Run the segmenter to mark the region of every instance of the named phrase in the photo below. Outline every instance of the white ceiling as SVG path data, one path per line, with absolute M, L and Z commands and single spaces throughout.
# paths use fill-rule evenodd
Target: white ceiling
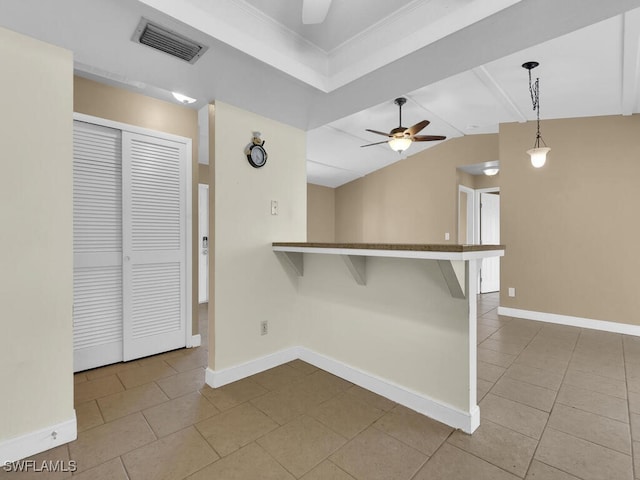
M 326 18 L 321 24 L 306 25 L 301 22 L 302 14 L 302 1 L 282 0 L 244 0 L 249 4 L 265 15 L 275 20 L 283 26 L 312 43 L 328 54 L 342 44 L 391 15 L 402 9 L 407 9 L 417 2 L 413 0 L 391 0 L 379 1 L 363 0 L 333 1 Z
M 638 86 L 640 79 L 639 61 L 640 25 L 640 9 L 636 9 L 483 65 L 407 93 L 408 103 L 403 109 L 403 124 L 408 126 L 428 118 L 432 123 L 421 133 L 443 135 L 449 139 L 465 135 L 498 132 L 499 123 L 520 122 L 535 119 L 528 87 L 528 72 L 520 66 L 531 59 L 541 63 L 533 72 L 533 78 L 540 77 L 541 115 L 543 119 L 640 113 Z M 364 148 L 359 146 L 384 138 L 365 132 L 366 128 L 388 131 L 397 125 L 397 107 L 389 101 L 309 131 L 308 136 L 308 159 L 317 164 L 308 169 L 310 182 L 335 187 L 359 177 L 401 158 L 385 144 Z M 440 143 L 413 143 L 405 155 L 411 155 Z M 337 131 L 343 141 L 339 144 L 344 156 L 329 152 L 325 145 L 338 145 Z M 341 168 L 340 175 L 331 176 L 316 165 L 324 165 L 324 169 Z
M 387 131 L 397 126 L 397 109 L 392 99 L 404 95 L 410 99 L 403 109 L 403 124 L 407 127 L 425 118 L 432 122 L 422 133 L 452 137 L 497 131 L 499 123 L 534 119 L 523 62 L 535 59 L 542 64 L 532 72 L 541 78 L 541 111 L 542 119 L 615 114 L 638 113 L 640 10 L 640 0 L 562 0 L 334 0 L 323 25 L 301 24 L 301 1 L 291 0 L 5 0 L 0 3 L 0 25 L 74 51 L 77 73 L 172 102 L 171 91 L 178 91 L 198 99 L 195 109 L 217 99 L 308 131 L 308 181 L 329 186 L 340 185 L 401 159 L 385 145 L 359 148 L 384 138 L 365 132 L 366 128 Z M 194 66 L 129 41 L 142 15 L 207 45 L 209 49 Z M 415 144 L 405 153 L 414 154 L 434 143 Z

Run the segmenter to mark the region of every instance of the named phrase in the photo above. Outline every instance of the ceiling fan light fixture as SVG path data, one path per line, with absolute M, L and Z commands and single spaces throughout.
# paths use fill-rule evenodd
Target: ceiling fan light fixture
M 499 173 L 499 168 L 495 167 L 491 167 L 489 168 L 485 168 L 483 171 L 484 174 L 488 176 L 493 176 Z
M 372 143 L 365 145 L 361 145 L 361 147 L 367 147 L 387 143 L 392 150 L 401 153 L 409 148 L 413 142 L 424 142 L 445 140 L 446 136 L 434 135 L 416 135 L 423 129 L 431 123 L 427 120 L 423 120 L 408 128 L 402 127 L 402 106 L 408 101 L 403 97 L 399 97 L 394 100 L 394 104 L 398 106 L 399 126 L 393 129 L 388 133 L 370 129 L 366 129 L 366 131 L 389 138 L 388 140 Z
M 530 149 L 525 152 L 530 155 L 531 159 L 532 166 L 535 168 L 540 168 L 545 165 L 547 153 L 551 150 L 549 147 L 538 147 Z
M 388 143 L 391 149 L 399 153 L 401 153 L 406 150 L 411 146 L 412 142 L 411 138 L 400 137 L 396 137 L 391 139 Z

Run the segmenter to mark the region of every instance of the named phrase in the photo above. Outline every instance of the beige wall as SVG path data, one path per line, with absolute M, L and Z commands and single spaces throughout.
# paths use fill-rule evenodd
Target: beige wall
M 307 241 L 314 242 L 335 242 L 335 189 L 327 187 L 311 184 L 307 184 Z
M 177 104 L 166 102 L 122 89 L 106 85 L 77 76 L 74 79 L 74 111 L 81 113 L 167 133 L 178 135 L 192 139 L 192 250 L 194 254 L 192 258 L 192 334 L 198 334 L 198 255 L 194 252 L 198 252 L 198 195 L 199 169 L 197 161 L 198 157 L 198 132 L 197 111 Z
M 360 179 L 341 186 L 335 189 L 335 234 L 336 242 L 365 242 L 363 229 L 364 221 L 363 203 L 364 199 L 364 181 Z
M 0 166 L 0 326 L 3 340 L 0 352 L 0 463 L 7 459 L 3 441 L 68 421 L 74 422 L 72 320 L 73 289 L 72 188 L 72 108 L 73 60 L 70 52 L 0 28 L 0 60 L 2 64 L 0 110 L 0 131 L 3 139 Z M 38 445 L 49 448 L 66 441 L 60 438 L 56 442 L 40 435 Z
M 498 159 L 498 136 L 494 134 L 469 136 L 453 139 L 419 153 L 336 189 L 336 241 L 343 241 L 429 243 L 457 243 L 458 172 L 455 167 Z M 447 231 L 450 235 L 450 241 L 443 240 Z
M 470 174 L 460 170 L 457 170 L 457 179 L 456 181 L 458 185 L 462 185 L 474 189 L 476 181 L 476 176 Z
M 535 124 L 506 124 L 500 126 L 501 196 L 501 238 L 508 248 L 501 264 L 501 305 L 514 308 L 640 325 L 640 296 L 638 292 L 638 276 L 640 261 L 636 239 L 640 237 L 640 224 L 637 220 L 640 203 L 640 136 L 640 115 L 544 121 L 541 125 L 546 143 L 552 148 L 546 165 L 540 169 L 533 169 L 525 152 L 535 137 Z M 507 297 L 507 287 L 516 287 L 516 298 Z
M 215 144 L 214 148 L 215 198 L 214 276 L 214 313 L 210 315 L 209 322 L 215 326 L 214 345 L 210 345 L 209 367 L 219 370 L 269 354 L 293 345 L 295 340 L 293 305 L 296 300 L 296 288 L 273 251 L 271 243 L 275 241 L 306 241 L 306 132 L 217 101 L 215 108 Z M 263 168 L 255 169 L 247 162 L 244 147 L 251 141 L 252 131 L 261 131 L 270 159 Z M 260 322 L 266 320 L 269 324 L 269 335 L 260 336 Z M 271 215 L 271 200 L 278 200 L 279 215 Z
M 487 188 L 500 187 L 501 183 L 501 176 L 499 172 L 498 174 L 493 176 L 481 175 L 474 176 L 474 184 L 473 189 L 482 189 Z

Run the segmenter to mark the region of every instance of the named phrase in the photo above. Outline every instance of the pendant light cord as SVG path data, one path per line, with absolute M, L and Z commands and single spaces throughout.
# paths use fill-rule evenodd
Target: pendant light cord
M 546 147 L 546 143 L 542 139 L 540 131 L 540 117 L 539 86 L 539 78 L 536 78 L 536 82 L 532 82 L 531 69 L 529 69 L 529 87 L 533 108 L 533 109 L 537 114 L 537 131 L 535 143 L 534 148 L 540 148 L 540 140 Z

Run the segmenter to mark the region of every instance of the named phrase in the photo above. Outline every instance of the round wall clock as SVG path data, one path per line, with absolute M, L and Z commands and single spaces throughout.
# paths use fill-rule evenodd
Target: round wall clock
M 253 136 L 252 141 L 245 149 L 245 153 L 247 157 L 248 161 L 252 167 L 257 168 L 263 167 L 266 163 L 268 156 L 267 152 L 263 146 L 265 141 L 260 138 L 260 132 L 253 132 Z

